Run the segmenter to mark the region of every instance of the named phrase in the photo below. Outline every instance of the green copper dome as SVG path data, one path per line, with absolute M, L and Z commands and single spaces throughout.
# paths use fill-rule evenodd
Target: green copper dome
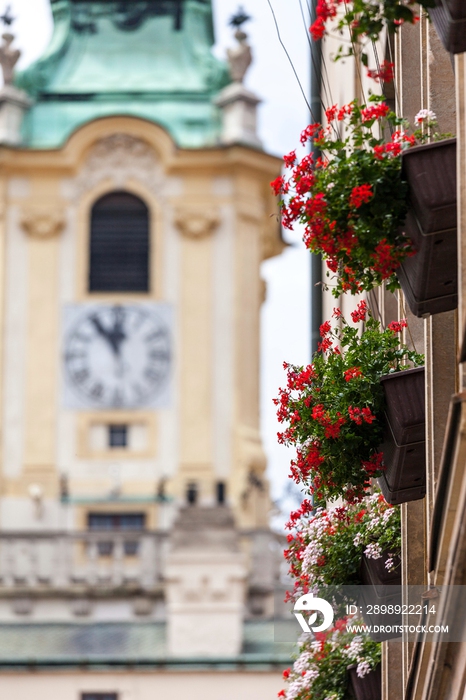
M 16 77 L 15 83 L 34 99 L 34 104 L 25 117 L 23 128 L 24 145 L 35 148 L 52 148 L 61 146 L 76 128 L 96 118 L 113 115 L 131 115 L 156 122 L 169 131 L 176 142 L 183 147 L 199 147 L 214 144 L 218 137 L 219 117 L 213 98 L 229 80 L 226 66 L 212 56 L 211 47 L 214 42 L 211 0 L 51 0 L 54 23 L 54 31 L 49 47 L 41 58 Z

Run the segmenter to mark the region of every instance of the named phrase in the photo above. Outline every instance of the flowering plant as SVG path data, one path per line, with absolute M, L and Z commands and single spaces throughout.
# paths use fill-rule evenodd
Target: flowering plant
M 368 635 L 351 631 L 348 624 L 358 625 L 357 621 L 344 618 L 336 621 L 334 626 L 325 632 L 315 633 L 315 639 L 311 640 L 308 635 L 301 641 L 298 657 L 291 668 L 284 671 L 283 676 L 287 683 L 287 689 L 279 692 L 277 696 L 288 700 L 350 700 L 347 667 L 356 663 L 358 676 L 362 678 L 381 663 L 381 644 L 372 640 Z
M 322 340 L 311 364 L 304 368 L 284 364 L 287 371 L 287 387 L 279 390 L 279 397 L 273 401 L 278 406 L 277 415 L 280 422 L 288 424 L 283 433 L 278 433 L 278 441 L 283 444 L 296 446 L 296 458 L 291 463 L 291 476 L 298 483 L 303 483 L 307 491 L 319 500 L 342 496 L 350 502 L 363 497 L 372 477 L 380 476 L 383 466 L 383 454 L 378 450 L 382 439 L 384 392 L 379 380 L 383 375 L 404 369 L 403 363 L 408 361 L 418 365 L 422 364 L 423 357 L 400 343 L 398 335 L 406 325 L 405 321 L 390 323 L 386 330 L 382 330 L 379 322 L 370 315 L 365 301 L 361 301 L 351 316 L 354 325 L 348 325 L 338 308 L 333 311 L 338 323 L 332 330 L 330 322 L 325 322 L 320 329 Z M 357 324 L 364 321 L 364 331 L 359 335 Z
M 324 154 L 315 161 L 312 154 L 307 154 L 299 162 L 295 150 L 284 157 L 285 165 L 291 172 L 290 176 L 281 176 L 271 183 L 276 195 L 281 196 L 282 224 L 291 230 L 296 221 L 304 225 L 304 242 L 311 252 L 322 254 L 330 271 L 338 276 L 333 292 L 336 297 L 347 290 L 353 293 L 369 290 L 387 280 L 387 288 L 392 291 L 400 286 L 394 272 L 403 260 L 414 253 L 410 240 L 406 238 L 401 228 L 407 212 L 408 187 L 401 177 L 401 151 L 415 143 L 415 136 L 407 134 L 403 129 L 403 120 L 394 114 L 380 96 L 372 95 L 366 105 L 355 100 L 339 109 L 336 105 L 326 110 L 327 128 L 315 123 L 309 126 L 301 133 L 301 144 L 312 142 Z M 374 135 L 375 126 L 381 135 L 386 128 L 392 131 L 389 143 Z
M 416 0 L 317 0 L 316 19 L 309 29 L 314 40 L 322 39 L 327 30 L 327 24 L 332 20 L 336 20 L 333 29 L 340 30 L 349 29 L 351 43 L 346 53 L 340 48 L 336 56 L 336 60 L 342 56 L 353 55 L 355 46 L 360 38 L 370 41 L 377 41 L 384 27 L 392 34 L 396 32 L 399 26 L 405 22 L 414 23 L 419 20 L 416 10 Z M 427 10 L 435 5 L 435 0 L 418 0 L 418 4 Z M 367 66 L 367 55 L 363 50 L 362 55 L 362 62 Z M 344 6 L 342 12 L 338 13 L 338 6 Z
M 388 554 L 385 564 L 388 571 L 396 570 L 397 557 L 401 549 L 401 524 L 399 507 L 388 504 L 379 492 L 366 496 L 358 504 L 348 504 L 328 509 L 319 508 L 312 514 L 307 500 L 303 503 L 300 509 L 292 513 L 287 528 L 293 531 L 287 537 L 289 546 L 284 555 L 290 565 L 290 573 L 295 579 L 294 590 L 288 594 L 287 600 L 295 600 L 304 594 L 310 592 L 315 595 L 326 593 L 332 595 L 334 590 L 339 587 L 360 584 L 359 573 L 360 562 L 363 554 L 372 559 L 378 559 Z
M 387 288 L 392 291 L 400 286 L 394 272 L 404 259 L 415 252 L 402 227 L 408 208 L 408 184 L 402 180 L 400 156 L 403 150 L 414 145 L 451 137 L 450 133 L 439 132 L 436 115 L 430 110 L 422 109 L 415 117 L 413 134 L 407 134 L 405 120 L 396 116 L 382 100 L 381 96 L 371 95 L 368 105 L 361 105 L 355 100 L 339 109 L 336 105 L 326 110 L 328 126 L 324 128 L 319 124 L 310 125 L 302 132 L 301 141 L 304 146 L 310 139 L 323 152 L 323 156 L 316 159 L 308 153 L 299 162 L 295 150 L 284 157 L 285 167 L 292 171 L 288 177 L 280 176 L 271 183 L 275 194 L 281 196 L 282 224 L 291 230 L 296 222 L 304 224 L 304 241 L 309 251 L 323 255 L 330 273 L 336 274 L 336 283 L 332 291 L 337 297 L 343 292 L 357 293 L 364 290 L 369 290 L 387 280 Z M 373 131 L 375 126 L 381 135 L 387 128 L 392 131 L 390 141 L 375 137 Z
M 453 133 L 439 132 L 439 127 L 436 115 L 432 110 L 426 109 L 421 109 L 415 116 L 414 121 L 415 129 L 413 133 L 417 143 L 422 144 L 432 141 L 438 141 L 443 139 L 452 138 Z

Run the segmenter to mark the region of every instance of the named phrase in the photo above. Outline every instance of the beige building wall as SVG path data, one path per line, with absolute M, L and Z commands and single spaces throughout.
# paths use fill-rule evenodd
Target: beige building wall
M 85 671 L 75 672 L 57 671 L 53 673 L 39 670 L 18 674 L 2 673 L 0 677 L 0 691 L 3 697 L 18 700 L 28 700 L 32 697 L 36 700 L 80 700 L 82 692 L 118 692 L 118 700 L 152 700 L 156 698 L 179 698 L 188 696 L 193 700 L 269 700 L 276 697 L 283 684 L 281 673 L 277 671 L 257 671 L 253 670 L 241 671 L 191 671 L 187 670 L 175 672 L 166 670 L 152 671 L 132 671 L 115 669 L 112 673 L 103 671 L 95 672 Z
M 178 152 L 169 136 L 157 126 L 138 119 L 114 117 L 97 121 L 80 128 L 61 151 L 39 152 L 4 149 L 2 154 L 4 229 L 2 388 L 2 525 L 9 529 L 83 527 L 83 509 L 59 504 L 60 477 L 66 476 L 71 497 L 103 499 L 117 487 L 121 497 L 147 499 L 144 509 L 154 528 L 160 525 L 157 507 L 149 504 L 161 479 L 165 480 L 167 495 L 183 502 L 188 482 L 197 482 L 202 504 L 214 504 L 216 481 L 226 481 L 227 492 L 240 523 L 248 527 L 266 523 L 268 505 L 265 497 L 254 493 L 248 498 L 250 472 L 261 480 L 266 466 L 259 435 L 259 311 L 263 296 L 258 269 L 263 258 L 280 253 L 282 245 L 274 218 L 275 204 L 268 186 L 280 169 L 279 159 L 240 147 Z M 70 303 L 134 303 L 147 301 L 168 302 L 174 311 L 173 337 L 174 359 L 170 408 L 156 410 L 108 411 L 76 411 L 63 407 L 63 306 Z M 150 208 L 152 289 L 149 294 L 100 294 L 87 292 L 90 207 L 101 195 L 122 188 L 142 198 Z M 106 423 L 126 421 L 136 437 L 128 450 L 110 450 L 103 444 L 102 431 Z M 32 485 L 43 491 L 44 507 L 39 520 L 28 493 Z

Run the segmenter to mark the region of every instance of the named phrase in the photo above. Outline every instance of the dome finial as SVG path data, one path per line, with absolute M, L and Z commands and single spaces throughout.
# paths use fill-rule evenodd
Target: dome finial
M 243 24 L 252 18 L 247 14 L 242 6 L 239 6 L 237 11 L 235 15 L 230 18 L 229 25 L 239 29 Z
M 246 14 L 244 9 L 240 6 L 235 15 L 232 16 L 228 25 L 237 28 L 234 35 L 238 42 L 238 44 L 235 48 L 227 50 L 227 57 L 231 75 L 233 82 L 242 83 L 246 72 L 252 61 L 252 54 L 251 49 L 247 41 L 248 36 L 241 28 L 243 24 L 252 18 Z
M 14 18 L 11 14 L 11 5 L 7 5 L 7 6 L 4 12 L 0 17 L 0 21 L 5 25 L 3 26 L 8 27 L 14 22 L 16 18 Z

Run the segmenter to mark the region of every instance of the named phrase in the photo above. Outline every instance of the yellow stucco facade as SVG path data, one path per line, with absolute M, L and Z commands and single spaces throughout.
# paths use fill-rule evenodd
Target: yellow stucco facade
M 189 481 L 198 484 L 201 503 L 209 504 L 215 500 L 215 483 L 225 481 L 227 497 L 241 526 L 253 527 L 267 523 L 268 498 L 264 480 L 265 464 L 259 433 L 259 314 L 263 293 L 259 267 L 264 258 L 280 253 L 283 247 L 269 183 L 280 172 L 279 160 L 260 151 L 240 146 L 179 150 L 165 131 L 152 123 L 129 117 L 114 117 L 95 120 L 76 131 L 62 149 L 46 151 L 3 148 L 0 154 L 1 179 L 0 330 L 2 418 L 1 457 L 2 526 L 15 530 L 31 526 L 30 486 L 37 485 L 43 490 L 45 502 L 42 526 L 49 527 L 56 522 L 61 484 L 66 480 L 69 497 L 105 499 L 112 487 L 108 469 L 117 464 L 119 497 L 152 498 L 162 479 L 166 496 L 182 503 Z M 115 304 L 166 302 L 173 310 L 173 368 L 170 405 L 162 409 L 70 410 L 63 402 L 63 305 L 92 303 Z M 151 290 L 147 293 L 97 293 L 88 291 L 90 211 L 95 201 L 104 194 L 121 189 L 139 196 L 149 209 Z M 92 426 L 117 423 L 135 425 L 143 436 L 136 447 L 115 450 L 92 442 Z M 81 507 L 76 506 L 71 521 L 82 526 Z M 251 482 L 264 484 L 264 489 L 251 488 Z

